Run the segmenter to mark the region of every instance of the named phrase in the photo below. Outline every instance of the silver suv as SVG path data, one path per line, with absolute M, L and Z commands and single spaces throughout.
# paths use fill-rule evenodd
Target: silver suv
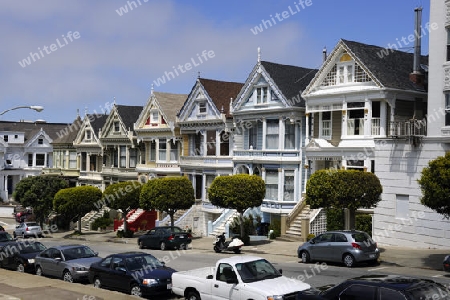
M 341 231 L 329 231 L 321 234 L 300 246 L 297 251 L 298 257 L 301 258 L 303 263 L 307 263 L 311 261 L 325 261 L 330 262 L 343 263 L 348 267 L 352 267 L 357 263 L 362 262 L 377 263 L 380 253 L 376 243 L 372 239 L 366 232 L 353 230 L 343 230 Z

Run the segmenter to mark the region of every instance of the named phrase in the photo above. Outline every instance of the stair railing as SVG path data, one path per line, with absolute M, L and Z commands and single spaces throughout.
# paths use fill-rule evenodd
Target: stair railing
M 302 197 L 300 200 L 294 207 L 288 215 L 286 219 L 286 224 L 288 228 L 290 227 L 290 223 L 296 219 L 296 218 L 302 211 L 307 205 L 305 200 L 303 196 Z

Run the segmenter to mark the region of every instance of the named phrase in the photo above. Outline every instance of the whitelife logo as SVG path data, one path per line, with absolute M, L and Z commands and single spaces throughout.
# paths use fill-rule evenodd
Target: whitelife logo
M 73 31 L 69 31 L 66 35 L 62 35 L 63 42 L 58 38 L 56 39 L 56 43 L 51 44 L 50 46 L 46 46 L 46 44 L 42 49 L 38 46 L 38 52 L 30 52 L 30 55 L 21 61 L 18 62 L 21 67 L 24 68 L 31 64 L 32 62 L 36 62 L 36 60 L 39 60 L 45 56 L 44 52 L 48 55 L 57 50 L 64 47 L 75 40 L 79 39 L 81 37 L 79 32 L 77 31 L 71 32 Z

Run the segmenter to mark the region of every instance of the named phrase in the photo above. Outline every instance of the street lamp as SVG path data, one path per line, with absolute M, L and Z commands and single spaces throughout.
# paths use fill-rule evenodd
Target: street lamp
M 9 109 L 6 110 L 0 113 L 0 115 L 2 115 L 12 110 L 14 110 L 24 108 L 32 109 L 38 112 L 40 112 L 45 108 L 42 106 L 19 106 Z

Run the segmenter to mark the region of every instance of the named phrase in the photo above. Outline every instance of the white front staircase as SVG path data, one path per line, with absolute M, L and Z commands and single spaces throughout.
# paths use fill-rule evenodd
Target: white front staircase
M 98 211 L 94 211 L 96 210 L 91 211 L 85 215 L 81 218 L 81 224 L 82 230 L 86 230 L 87 231 L 91 230 L 91 224 L 97 219 L 103 216 L 103 215 L 105 211 L 109 211 L 109 208 L 105 206 L 104 206 Z M 77 221 L 75 225 L 76 227 L 74 228 L 78 228 L 78 223 Z
M 233 220 L 234 218 L 239 216 L 240 214 L 235 210 L 233 210 L 229 215 L 225 217 L 220 220 L 221 217 L 218 218 L 219 222 L 215 224 L 215 228 L 213 228 L 213 232 L 210 233 L 210 235 L 216 236 L 222 234 L 224 231 L 225 233 L 226 224 L 230 224 Z M 225 211 L 224 214 L 226 213 Z

